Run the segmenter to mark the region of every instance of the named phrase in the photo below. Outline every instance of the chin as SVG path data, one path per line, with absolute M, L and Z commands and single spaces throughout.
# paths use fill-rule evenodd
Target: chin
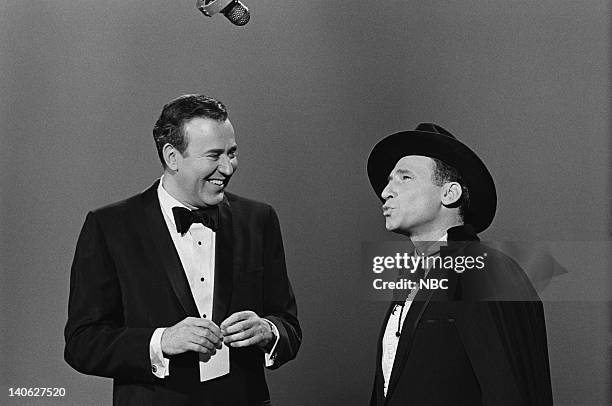
M 386 220 L 385 223 L 386 230 L 392 232 L 396 230 L 396 225 L 391 222 L 392 221 Z
M 222 202 L 222 201 L 224 197 L 224 192 L 219 192 L 221 193 L 216 194 L 213 196 L 207 196 L 201 199 L 202 202 L 207 206 L 212 206 L 217 205 Z

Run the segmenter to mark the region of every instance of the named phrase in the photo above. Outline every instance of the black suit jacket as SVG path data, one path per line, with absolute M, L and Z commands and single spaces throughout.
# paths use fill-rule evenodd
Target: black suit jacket
M 383 390 L 384 381 L 381 364 L 383 334 L 394 304 L 389 307 L 379 337 L 375 377 L 370 406 L 474 405 L 511 406 L 534 405 L 541 406 L 552 405 L 552 397 L 543 306 L 530 282 L 518 265 L 504 254 L 482 245 L 470 225 L 448 229 L 449 246 L 440 251 L 441 257 L 479 256 L 486 252 L 485 269 L 460 272 L 451 271 L 445 273 L 437 269 L 428 273 L 427 279 L 448 278 L 447 290 L 420 290 L 411 305 L 403 324 L 386 397 Z
M 264 376 L 264 353 L 258 347 L 230 348 L 230 374 L 209 381 L 200 383 L 197 353 L 190 352 L 171 357 L 169 377 L 159 379 L 152 375 L 148 345 L 156 327 L 170 327 L 188 316 L 200 317 L 179 258 L 163 217 L 157 194 L 157 182 L 144 192 L 121 202 L 90 212 L 87 216 L 78 241 L 71 272 L 68 319 L 65 331 L 65 360 L 79 372 L 114 378 L 113 402 L 118 405 L 255 405 L 267 401 L 269 396 Z M 268 205 L 227 193 L 220 207 L 221 228 L 216 232 L 215 281 L 212 320 L 219 324 L 232 313 L 243 310 L 251 310 L 273 322 L 279 330 L 280 336 L 273 369 L 295 357 L 301 342 L 301 330 L 298 322 L 295 298 L 287 275 L 279 222 L 273 209 Z

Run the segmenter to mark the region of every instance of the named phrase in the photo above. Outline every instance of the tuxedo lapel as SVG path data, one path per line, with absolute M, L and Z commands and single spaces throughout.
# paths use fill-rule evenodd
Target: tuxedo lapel
M 234 245 L 233 226 L 233 221 L 230 203 L 227 198 L 225 198 L 219 205 L 219 219 L 220 226 L 216 233 L 215 248 L 215 274 L 213 304 L 213 321 L 219 325 L 226 318 L 231 300 L 233 280 L 233 249 Z
M 172 287 L 187 316 L 200 317 L 187 280 L 184 270 L 163 216 L 163 215 L 157 194 L 158 180 L 150 188 L 143 192 L 142 196 L 144 207 L 145 222 L 149 231 L 144 237 L 146 244 L 150 246 L 148 252 L 158 257 L 158 262 L 162 264 Z
M 434 289 L 419 290 L 411 304 L 403 324 L 400 339 L 397 348 L 389 383 L 386 400 L 390 398 L 394 389 L 398 382 L 406 362 L 408 354 L 412 345 L 413 340 L 416 327 L 421 319 L 434 293 Z M 430 271 L 425 278 L 429 279 L 433 276 Z
M 406 363 L 408 355 L 412 345 L 416 329 L 433 296 L 437 291 L 433 289 L 426 289 L 418 292 L 407 314 L 402 328 L 401 335 L 398 345 L 388 388 L 386 400 L 390 398 L 398 382 Z M 470 225 L 463 225 L 448 229 L 447 234 L 449 243 L 456 242 L 461 242 L 474 241 L 479 239 Z M 438 292 L 435 300 L 449 300 L 449 296 L 453 297 L 456 284 L 456 274 L 452 272 L 447 276 L 449 280 L 449 290 Z M 459 243 L 441 249 L 441 256 L 447 255 L 451 252 L 460 248 L 463 244 Z M 442 276 L 438 272 L 432 271 L 427 274 L 426 279 L 440 278 Z

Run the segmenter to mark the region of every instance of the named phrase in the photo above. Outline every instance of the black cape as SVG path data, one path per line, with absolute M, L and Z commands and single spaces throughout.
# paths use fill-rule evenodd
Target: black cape
M 506 255 L 480 243 L 471 226 L 465 225 L 448 229 L 448 245 L 440 250 L 441 259 L 452 257 L 455 262 L 462 257 L 475 257 L 485 254 L 484 269 L 459 271 L 457 266 L 451 270 L 432 269 L 427 275 L 427 279 L 446 279 L 446 289 L 421 289 L 412 303 L 403 325 L 386 396 L 383 391 L 383 378 L 381 365 L 382 339 L 387 321 L 393 309 L 391 304 L 384 320 L 378 341 L 375 377 L 370 406 L 421 405 L 494 405 L 498 406 L 553 405 L 543 305 L 529 280 L 518 264 Z

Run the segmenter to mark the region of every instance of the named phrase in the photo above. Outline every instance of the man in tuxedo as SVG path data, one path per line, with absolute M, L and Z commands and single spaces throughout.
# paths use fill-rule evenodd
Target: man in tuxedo
M 201 95 L 186 95 L 173 100 L 164 107 L 153 131 L 158 154 L 163 166 L 163 176 L 145 191 L 125 200 L 88 213 L 78 241 L 71 271 L 68 319 L 65 331 L 65 360 L 81 373 L 113 378 L 113 404 L 120 405 L 263 405 L 270 403 L 263 367 L 276 368 L 295 357 L 301 342 L 301 332 L 294 295 L 287 275 L 279 222 L 271 206 L 226 192 L 228 184 L 237 167 L 237 146 L 233 128 L 224 105 L 220 101 Z
M 483 231 L 491 224 L 496 210 L 496 192 L 493 180 L 486 166 L 473 151 L 442 127 L 431 123 L 422 123 L 414 130 L 393 134 L 380 141 L 373 149 L 368 160 L 368 176 L 375 192 L 383 202 L 383 213 L 387 230 L 409 237 L 414 247 L 414 256 L 431 259 L 414 270 L 412 280 L 428 282 L 406 291 L 396 290 L 379 335 L 375 377 L 370 406 L 420 405 L 509 405 L 552 405 L 552 397 L 543 306 L 529 280 L 519 266 L 509 257 L 480 243 L 476 233 Z M 466 270 L 467 257 L 483 266 Z M 435 288 L 434 279 L 445 283 Z

